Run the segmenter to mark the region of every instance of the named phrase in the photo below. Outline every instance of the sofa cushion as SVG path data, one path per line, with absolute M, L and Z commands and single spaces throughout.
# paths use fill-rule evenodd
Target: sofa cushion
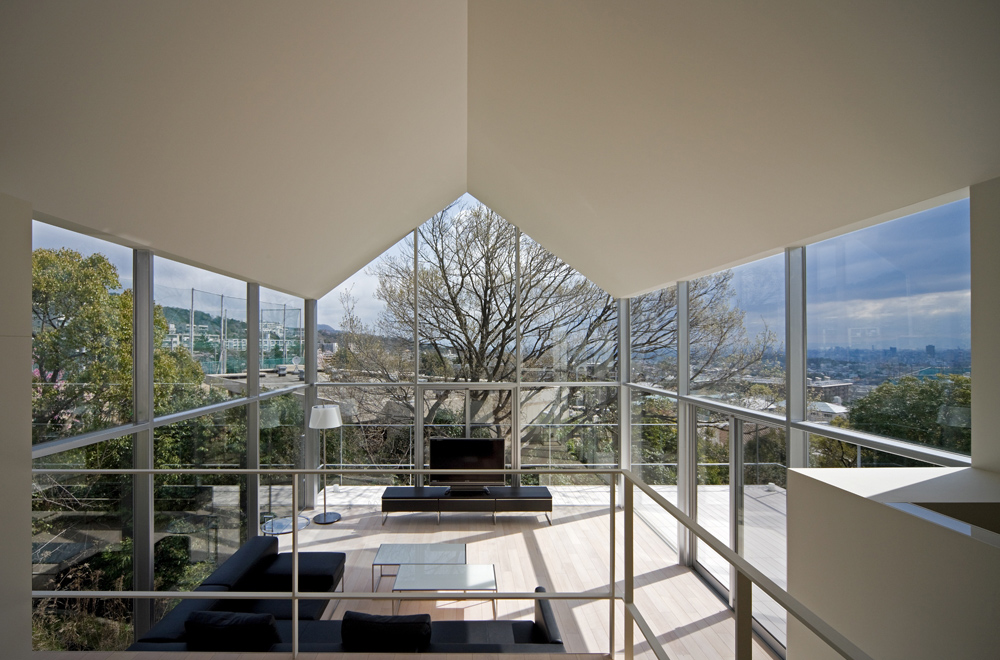
M 412 652 L 425 650 L 431 642 L 431 620 L 428 614 L 396 616 L 373 615 L 346 610 L 342 619 L 341 632 L 344 650 L 352 652 Z
M 185 624 L 188 649 L 192 651 L 224 651 L 243 652 L 266 651 L 280 641 L 274 617 L 268 614 L 261 614 L 230 612 L 213 612 L 199 611 L 191 613 Z
M 561 637 L 550 601 L 541 599 L 535 601 L 535 643 L 541 643 L 562 644 Z M 546 591 L 544 587 L 539 586 L 534 590 L 537 593 Z
M 292 601 L 288 599 L 277 600 L 269 599 L 256 599 L 254 600 L 224 601 L 215 609 L 273 615 L 276 620 L 292 620 Z M 299 620 L 320 620 L 330 600 L 303 600 L 299 600 Z
M 206 600 L 185 599 L 169 611 L 148 631 L 137 641 L 148 642 L 183 642 L 185 638 L 185 623 L 187 619 L 193 612 L 211 610 L 221 602 L 214 599 Z
M 346 554 L 337 552 L 299 552 L 299 592 L 321 592 L 332 591 L 343 577 L 346 561 Z M 244 577 L 239 586 L 239 590 L 278 591 L 292 591 L 292 553 L 281 553 L 263 558 L 253 570 Z
M 431 624 L 431 644 L 515 644 L 515 638 L 510 621 L 436 621 Z
M 250 573 L 256 572 L 258 562 L 277 554 L 278 548 L 278 541 L 276 537 L 270 536 L 251 537 L 227 560 L 202 582 L 202 586 L 222 586 L 236 591 L 236 586 Z

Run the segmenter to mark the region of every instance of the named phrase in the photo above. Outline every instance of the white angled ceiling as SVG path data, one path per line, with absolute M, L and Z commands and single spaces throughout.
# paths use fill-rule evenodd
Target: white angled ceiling
M 628 295 L 748 259 L 1000 175 L 1000 39 L 1000 3 L 792 1 L 752 3 L 583 1 L 321 2 L 179 1 L 156 3 L 7 0 L 0 8 L 0 191 L 30 201 L 37 211 L 183 260 L 306 297 L 320 297 L 436 211 L 468 190 L 614 295 Z

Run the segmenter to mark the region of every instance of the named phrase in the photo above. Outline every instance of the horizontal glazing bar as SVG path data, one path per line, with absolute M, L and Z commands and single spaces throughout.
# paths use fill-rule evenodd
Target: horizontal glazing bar
M 321 469 L 246 469 L 242 468 L 190 469 L 181 470 L 171 469 L 74 469 L 51 468 L 33 468 L 31 474 L 97 474 L 122 475 L 141 474 L 164 475 L 177 475 L 180 471 L 185 475 L 249 475 L 260 474 L 269 475 L 358 474 L 371 475 L 374 471 L 400 475 L 413 474 L 423 474 L 430 471 L 426 468 L 418 470 L 412 469 L 325 470 Z M 536 475 L 541 474 L 618 474 L 622 471 L 615 466 L 604 469 L 581 468 L 577 469 L 556 468 L 534 470 L 516 469 L 433 469 L 434 474 L 503 474 L 507 475 L 526 474 Z
M 641 391 L 677 399 L 680 395 L 675 392 L 646 385 L 628 382 L 623 385 Z
M 784 417 L 759 411 L 754 411 L 695 396 L 680 396 L 675 393 L 647 386 L 628 383 L 626 385 L 638 390 L 671 398 L 716 412 L 777 427 L 788 425 L 792 428 L 858 445 L 864 447 L 926 462 L 949 467 L 971 467 L 971 457 L 936 448 L 854 430 L 809 422 L 786 422 Z
M 71 450 L 80 448 L 126 436 L 147 428 L 148 424 L 136 424 L 138 425 L 121 426 L 62 439 L 37 444 L 32 447 L 32 459 L 37 459 Z
M 244 405 L 254 401 L 260 401 L 304 389 L 306 385 L 297 385 L 279 390 L 271 390 L 260 393 L 257 397 L 246 397 L 172 414 L 155 419 L 151 424 L 147 423 L 115 427 L 83 434 L 69 438 L 40 443 L 32 447 L 32 460 L 122 437 L 146 430 L 151 426 L 155 428 Z
M 450 381 L 432 382 L 421 380 L 419 382 L 407 381 L 373 382 L 320 382 L 316 384 L 318 388 L 353 387 L 414 387 L 418 385 L 425 389 L 466 389 L 489 390 L 508 390 L 516 387 L 527 388 L 556 387 L 618 387 L 620 383 L 611 381 L 591 381 L 523 382 L 519 384 L 513 381 L 509 382 L 460 382 Z
M 971 467 L 971 457 L 931 447 L 848 429 L 807 422 L 791 422 L 792 428 L 818 435 L 905 457 L 949 467 Z
M 218 412 L 245 405 L 259 399 L 252 397 L 243 397 L 186 411 L 179 412 L 156 418 L 152 424 L 154 429 L 160 427 L 196 418 L 202 416 Z
M 307 386 L 304 384 L 298 384 L 293 386 L 280 389 L 263 391 L 255 398 L 258 400 L 264 400 L 301 390 L 304 390 Z M 248 400 L 253 400 L 253 398 L 249 398 Z
M 50 598 L 129 598 L 229 600 L 249 599 L 262 600 L 276 600 L 296 598 L 302 600 L 329 600 L 332 592 L 305 592 L 247 591 L 241 592 L 227 591 L 32 591 L 31 597 L 35 599 Z M 496 592 L 483 590 L 475 592 L 453 591 L 357 592 L 335 592 L 335 598 L 345 600 L 482 600 L 485 592 L 490 599 L 505 600 L 606 600 L 610 595 L 591 592 Z

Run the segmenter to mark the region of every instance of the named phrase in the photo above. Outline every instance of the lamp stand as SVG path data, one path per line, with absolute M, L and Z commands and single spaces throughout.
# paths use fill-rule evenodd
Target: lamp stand
M 323 478 L 323 513 L 315 516 L 312 520 L 315 524 L 325 525 L 334 523 L 342 519 L 341 513 L 335 512 L 327 512 L 327 479 L 326 468 L 327 460 L 326 441 L 325 436 L 326 430 L 324 427 L 322 435 L 323 446 L 322 449 L 322 459 L 324 471 Z

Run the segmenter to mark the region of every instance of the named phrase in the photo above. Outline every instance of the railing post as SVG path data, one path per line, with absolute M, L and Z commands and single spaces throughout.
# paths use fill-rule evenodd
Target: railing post
M 250 469 L 259 469 L 260 465 L 260 387 L 259 379 L 260 369 L 260 284 L 247 283 L 247 389 L 246 394 L 251 400 L 247 407 L 247 444 L 246 467 Z M 252 537 L 260 535 L 260 475 L 246 476 L 247 500 L 248 536 Z
M 316 468 L 319 463 L 319 431 L 309 427 L 308 420 L 312 409 L 318 402 L 318 340 L 317 299 L 304 299 L 304 365 L 306 389 L 304 400 L 305 437 L 306 441 L 298 461 L 298 468 Z M 319 477 L 314 474 L 304 475 L 296 474 L 296 479 L 303 478 L 303 484 L 306 488 L 303 501 L 295 500 L 295 505 L 310 509 L 316 506 Z
M 678 423 L 677 431 L 678 457 L 677 481 L 678 495 L 678 509 L 694 519 L 697 515 L 697 435 L 696 412 L 693 406 L 679 399 L 677 403 Z M 687 396 L 690 392 L 690 347 L 689 324 L 689 282 L 681 281 L 676 284 L 678 342 L 677 346 L 678 356 L 677 394 Z M 678 522 L 678 560 L 681 565 L 693 566 L 696 558 L 696 539 L 689 529 Z
M 613 658 L 615 651 L 615 616 L 616 604 L 615 599 L 616 581 L 616 496 L 617 480 L 614 473 L 609 473 L 610 509 L 610 522 L 609 597 L 609 656 Z
M 298 546 L 298 522 L 299 518 L 298 507 L 298 487 L 300 474 L 296 473 L 292 481 L 292 499 L 293 503 L 292 512 L 292 657 L 297 659 L 299 648 L 299 613 L 298 590 L 299 561 Z
M 804 247 L 786 248 L 785 255 L 786 302 L 786 418 L 787 467 L 792 468 L 809 467 L 809 434 L 791 426 L 791 422 L 800 422 L 808 419 L 808 394 L 806 384 L 807 365 L 806 320 L 806 259 Z
M 154 313 L 153 254 L 147 250 L 134 250 L 133 255 L 133 325 L 134 329 L 133 388 L 134 421 L 142 427 L 133 436 L 133 466 L 138 469 L 153 469 L 155 461 L 154 434 L 152 423 L 155 416 L 153 367 L 155 347 L 154 330 Z M 132 477 L 133 491 L 133 569 L 134 589 L 142 591 L 151 591 L 154 587 L 155 569 L 153 551 L 154 541 L 153 520 L 155 508 L 154 476 L 148 474 L 137 474 Z M 148 631 L 153 622 L 152 600 L 147 599 L 134 599 L 133 627 L 136 640 Z
M 736 660 L 752 660 L 752 581 L 740 571 L 736 569 L 736 578 L 734 602 L 735 618 L 735 624 Z
M 630 478 L 625 475 L 624 480 L 624 578 L 624 601 L 625 605 L 624 624 L 624 648 L 625 660 L 633 660 L 634 654 L 634 621 L 629 607 L 634 604 L 634 555 L 633 551 L 634 517 L 634 487 Z
M 729 520 L 730 524 L 730 548 L 739 555 L 743 555 L 744 508 L 743 420 L 730 414 L 729 421 L 729 447 L 730 455 L 729 466 L 730 512 Z M 731 605 L 736 603 L 734 593 L 738 571 L 734 566 L 730 566 Z
M 618 299 L 618 308 L 619 326 L 618 331 L 619 363 L 618 376 L 619 394 L 618 398 L 619 418 L 619 467 L 625 469 L 632 470 L 631 407 L 631 389 L 626 385 L 631 379 L 631 336 L 630 303 L 629 299 Z M 617 477 L 619 488 L 625 488 L 626 477 L 620 473 Z

